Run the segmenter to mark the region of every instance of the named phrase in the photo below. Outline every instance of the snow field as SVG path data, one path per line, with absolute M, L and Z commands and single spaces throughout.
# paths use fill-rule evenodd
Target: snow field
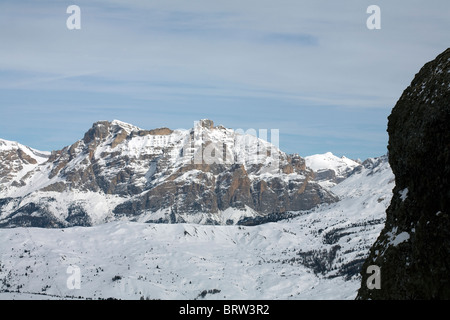
M 92 227 L 77 227 L 62 229 L 19 228 L 0 230 L 0 299 L 95 299 L 111 297 L 121 299 L 354 299 L 360 286 L 359 269 L 351 268 L 355 262 L 362 262 L 384 226 L 385 211 L 390 202 L 394 185 L 393 175 L 386 161 L 371 169 L 363 168 L 330 190 L 340 198 L 339 202 L 321 206 L 306 212 L 297 212 L 297 217 L 286 220 L 251 227 L 234 225 L 230 226 L 218 226 L 191 224 L 151 224 L 127 221 L 118 221 L 100 224 Z M 69 289 L 67 282 L 70 276 L 67 272 L 68 266 L 78 266 L 80 271 L 80 289 Z M 207 295 L 201 295 L 206 289 Z

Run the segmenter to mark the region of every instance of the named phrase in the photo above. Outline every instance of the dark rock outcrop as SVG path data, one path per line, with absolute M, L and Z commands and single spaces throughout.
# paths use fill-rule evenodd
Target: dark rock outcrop
M 450 299 L 450 128 L 450 48 L 434 60 L 424 65 L 411 84 L 403 93 L 389 116 L 388 130 L 389 136 L 389 162 L 395 175 L 396 184 L 390 206 L 387 210 L 385 227 L 371 249 L 370 253 L 361 270 L 362 283 L 356 299 Z M 371 264 L 380 267 L 380 289 L 368 289 L 367 280 L 372 281 L 372 275 L 366 271 Z

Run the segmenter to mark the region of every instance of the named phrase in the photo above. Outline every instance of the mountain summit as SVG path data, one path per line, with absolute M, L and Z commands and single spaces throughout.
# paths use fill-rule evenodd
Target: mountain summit
M 26 226 L 47 227 L 89 226 L 119 219 L 146 222 L 221 224 L 256 223 L 277 219 L 288 212 L 311 209 L 321 203 L 332 203 L 338 199 L 315 182 L 315 172 L 306 166 L 304 159 L 297 155 L 288 155 L 274 145 L 255 135 L 214 125 L 212 120 L 204 119 L 195 123 L 192 129 L 184 130 L 172 130 L 165 127 L 149 130 L 142 129 L 118 120 L 95 122 L 82 139 L 60 150 L 49 153 L 41 153 L 25 147 L 11 155 L 5 148 L 0 149 L 3 171 L 12 166 L 12 161 L 23 162 L 22 169 L 13 170 L 0 183 L 0 227 Z

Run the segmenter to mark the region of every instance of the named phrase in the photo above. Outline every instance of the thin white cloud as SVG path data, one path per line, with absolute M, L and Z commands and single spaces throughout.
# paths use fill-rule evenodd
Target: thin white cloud
M 390 109 L 421 66 L 444 50 L 450 42 L 449 0 L 437 0 L 432 2 L 401 0 L 396 1 L 378 0 L 382 15 L 382 29 L 371 31 L 366 28 L 367 8 L 373 2 L 357 0 L 328 1 L 268 0 L 222 1 L 200 0 L 155 0 L 149 1 L 127 0 L 76 0 L 81 9 L 81 30 L 68 31 L 66 27 L 68 3 L 52 1 L 8 1 L 0 2 L 0 90 L 17 89 L 56 94 L 69 91 L 103 95 L 106 103 L 120 95 L 125 99 L 173 104 L 173 111 L 179 112 L 179 103 L 217 102 L 228 97 L 233 101 L 249 99 L 275 101 L 284 108 L 278 112 L 290 117 L 300 117 L 300 111 L 307 107 L 343 106 L 361 109 Z M 339 130 L 332 129 L 319 132 L 311 126 L 309 133 L 331 136 Z M 249 121 L 255 116 L 241 107 L 239 116 Z M 270 122 L 272 116 L 260 114 L 258 121 L 264 117 Z M 291 132 L 307 133 L 294 126 Z M 130 104 L 130 112 L 141 112 Z M 348 138 L 355 131 L 348 130 Z
M 234 88 L 278 92 L 281 96 L 296 96 L 300 91 L 307 100 L 322 100 L 324 105 L 331 102 L 329 98 L 343 93 L 356 96 L 353 104 L 372 107 L 375 102 L 356 97 L 373 96 L 375 91 L 393 98 L 407 78 L 405 70 L 439 49 L 430 45 L 421 46 L 420 41 L 429 42 L 429 37 L 412 41 L 407 33 L 403 44 L 399 39 L 403 35 L 396 32 L 397 26 L 403 29 L 410 6 L 386 4 L 383 14 L 387 27 L 376 34 L 365 28 L 366 13 L 360 1 L 343 1 L 338 3 L 285 1 L 246 1 L 242 2 L 180 1 L 105 1 L 81 2 L 83 27 L 81 31 L 67 31 L 63 22 L 67 15 L 56 15 L 55 3 L 43 17 L 31 12 L 21 15 L 16 9 L 17 21 L 8 31 L 2 31 L 1 36 L 7 50 L 0 50 L 0 67 L 4 69 L 59 74 L 63 77 L 79 73 L 98 72 L 99 78 L 119 80 L 138 79 L 152 81 L 162 79 L 178 83 L 234 83 Z M 419 20 L 420 24 L 410 27 L 420 31 L 429 21 Z M 431 37 L 449 39 L 441 30 Z M 388 20 L 391 15 L 399 20 L 396 25 Z M 417 3 L 417 11 L 429 6 Z M 348 103 L 347 99 L 333 103 Z M 55 28 L 57 21 L 61 22 L 59 28 Z M 402 81 L 397 86 L 394 81 Z M 295 42 L 302 44 L 294 47 Z M 401 51 L 407 58 L 401 57 Z

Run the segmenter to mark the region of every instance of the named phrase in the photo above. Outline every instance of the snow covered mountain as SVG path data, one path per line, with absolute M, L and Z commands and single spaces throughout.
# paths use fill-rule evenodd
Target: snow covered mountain
M 305 157 L 306 165 L 309 169 L 310 168 L 316 172 L 315 179 L 320 185 L 329 188 L 344 180 L 352 173 L 354 169 L 360 167 L 361 163 L 350 159 L 344 156 L 340 158 L 334 155 L 330 152 L 323 154 L 318 154 Z
M 17 188 L 24 186 L 21 182 L 25 175 L 37 167 L 38 165 L 43 163 L 48 160 L 50 153 L 36 150 L 25 146 L 15 142 L 0 139 L 0 192 L 4 192 L 7 185 Z
M 288 155 L 269 142 L 250 134 L 245 134 L 220 126 L 215 126 L 211 120 L 200 120 L 190 130 L 173 130 L 166 128 L 146 130 L 117 120 L 96 122 L 79 141 L 58 151 L 43 153 L 13 143 L 3 142 L 5 146 L 0 149 L 2 177 L 0 188 L 0 227 L 30 226 L 49 227 L 90 226 L 117 220 L 124 220 L 144 222 L 220 224 L 255 224 L 279 219 L 291 211 L 308 210 L 322 203 L 331 203 L 338 200 L 334 195 L 314 181 L 315 173 L 306 166 L 304 159 L 297 155 Z
M 371 246 L 384 226 L 386 209 L 391 200 L 394 178 L 386 156 L 367 160 L 346 179 L 329 189 L 340 200 L 329 204 L 325 203 L 311 209 L 297 212 L 293 218 L 252 226 L 233 225 L 161 224 L 121 221 L 110 222 L 87 228 L 77 227 L 56 229 L 22 228 L 3 229 L 0 233 L 0 299 L 72 299 L 76 298 L 87 299 L 111 298 L 124 299 L 354 299 L 360 286 L 360 270 Z M 79 276 L 78 287 L 73 280 L 75 275 Z

